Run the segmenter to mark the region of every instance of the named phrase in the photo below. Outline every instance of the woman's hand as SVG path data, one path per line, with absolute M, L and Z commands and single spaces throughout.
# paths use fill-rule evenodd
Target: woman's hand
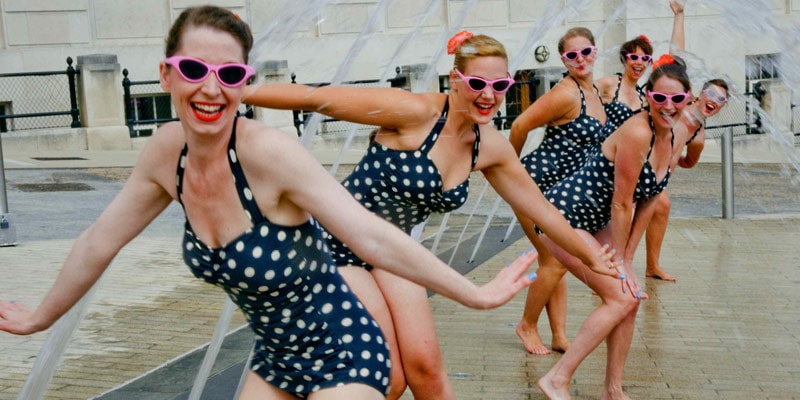
M 538 253 L 532 249 L 523 253 L 511 264 L 504 268 L 489 282 L 478 288 L 477 297 L 474 304 L 469 306 L 478 309 L 488 309 L 498 307 L 510 301 L 519 291 L 529 286 L 536 277 L 535 273 L 528 275 L 526 271 L 538 257 Z
M 679 14 L 684 12 L 684 8 L 685 6 L 686 0 L 670 0 L 670 7 L 675 15 Z
M 614 257 L 616 253 L 616 250 L 611 248 L 608 244 L 606 244 L 597 250 L 597 263 L 587 264 L 590 270 L 603 275 L 607 275 L 612 277 L 619 278 L 620 274 L 625 272 L 620 270 L 622 262 L 614 262 Z
M 619 261 L 620 265 L 620 271 L 625 271 L 620 276 L 622 283 L 622 291 L 629 294 L 635 298 L 640 299 L 646 299 L 647 297 L 645 293 L 641 291 L 641 287 L 638 281 L 635 271 L 633 271 L 633 261 L 628 259 Z
M 0 331 L 3 331 L 18 335 L 28 335 L 39 331 L 41 329 L 36 329 L 34 322 L 34 312 L 23 305 L 13 301 L 0 301 Z

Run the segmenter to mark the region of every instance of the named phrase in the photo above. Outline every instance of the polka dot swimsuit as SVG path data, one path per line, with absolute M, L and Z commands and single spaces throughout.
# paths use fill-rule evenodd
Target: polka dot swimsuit
M 591 233 L 596 233 L 607 225 L 611 217 L 611 206 L 614 189 L 614 163 L 606 159 L 599 145 L 587 159 L 583 167 L 572 175 L 566 178 L 545 192 L 545 197 L 558 208 L 573 228 L 586 230 Z M 671 171 L 669 168 L 662 181 L 658 182 L 655 172 L 646 158 L 639 176 L 633 198 L 634 202 L 655 196 L 665 189 L 668 183 Z M 655 137 L 653 132 L 647 157 L 649 159 Z M 672 139 L 674 144 L 674 133 Z
M 544 139 L 540 145 L 530 153 L 520 160 L 530 175 L 540 188 L 544 192 L 565 177 L 570 175 L 581 167 L 590 150 L 603 141 L 611 132 L 608 127 L 608 123 L 602 125 L 597 118 L 587 114 L 584 93 L 576 81 L 575 82 L 580 92 L 581 100 L 580 115 L 575 119 L 567 123 L 557 126 L 548 126 L 545 132 Z
M 364 383 L 385 394 L 388 390 L 390 366 L 389 351 L 378 326 L 338 273 L 326 246 L 322 229 L 313 218 L 298 226 L 284 226 L 272 223 L 262 215 L 251 193 L 235 151 L 235 123 L 228 149 L 229 161 L 240 200 L 254 226 L 224 247 L 210 249 L 194 233 L 187 218 L 183 243 L 183 258 L 196 277 L 224 289 L 232 300 L 244 313 L 256 339 L 251 368 L 268 383 L 303 399 L 311 392 L 348 383 Z M 178 194 L 180 200 L 187 147 L 183 147 L 177 174 Z
M 458 208 L 466 202 L 469 185 L 469 177 L 456 187 L 444 191 L 441 174 L 429 155 L 430 150 L 434 146 L 447 119 L 449 104 L 445 102 L 441 116 L 424 142 L 418 149 L 406 151 L 390 149 L 376 142 L 371 143 L 366 154 L 353 171 L 343 182 L 344 187 L 366 208 L 409 233 L 414 226 L 422 222 L 433 213 L 445 213 Z M 328 235 L 330 248 L 336 265 L 354 265 L 372 269 L 369 265 L 355 255 L 344 244 L 334 237 Z M 473 148 L 471 165 L 473 169 L 477 161 L 480 142 L 479 126 L 474 125 L 475 140 Z
M 617 72 L 618 80 L 618 85 L 613 98 L 611 102 L 604 104 L 604 108 L 608 119 L 607 124 L 612 132 L 618 128 L 629 118 L 645 109 L 644 94 L 641 87 L 637 85 L 636 90 L 639 95 L 640 105 L 639 109 L 633 111 L 626 103 L 619 101 L 618 97 L 621 88 L 622 78 L 622 74 Z

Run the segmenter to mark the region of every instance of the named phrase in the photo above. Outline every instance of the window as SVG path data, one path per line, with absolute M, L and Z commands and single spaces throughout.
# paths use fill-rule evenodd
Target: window
M 12 123 L 13 119 L 2 118 L 0 121 L 0 132 L 8 132 L 10 126 L 13 131 L 13 125 Z M 11 110 L 12 110 L 10 102 L 0 102 L 0 116 L 11 115 Z
M 173 118 L 172 114 L 171 101 L 169 94 L 146 95 L 141 95 L 131 98 L 131 104 L 133 108 L 134 130 L 137 136 L 151 136 L 158 123 L 162 123 Z

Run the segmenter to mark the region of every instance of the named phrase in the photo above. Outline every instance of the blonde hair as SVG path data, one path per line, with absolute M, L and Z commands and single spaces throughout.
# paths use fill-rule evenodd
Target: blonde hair
M 473 59 L 480 57 L 494 56 L 503 58 L 507 62 L 508 56 L 504 46 L 497 40 L 489 36 L 480 34 L 473 36 L 463 41 L 458 47 L 455 53 L 454 67 L 462 72 L 467 63 Z

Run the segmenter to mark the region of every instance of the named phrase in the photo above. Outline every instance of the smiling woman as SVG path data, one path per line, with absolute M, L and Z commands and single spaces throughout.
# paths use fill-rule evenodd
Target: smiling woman
M 498 194 L 572 253 L 601 274 L 616 274 L 608 262 L 609 256 L 599 247 L 588 247 L 544 198 L 538 187 L 528 176 L 506 138 L 492 126 L 491 121 L 513 82 L 509 75 L 507 54 L 503 45 L 494 38 L 461 31 L 448 42 L 448 52 L 454 55 L 454 66 L 449 72 L 451 87 L 450 93 L 413 93 L 399 89 L 328 86 L 316 88 L 293 84 L 260 86 L 252 89 L 245 99 L 245 103 L 272 108 L 317 111 L 338 119 L 379 127 L 366 154 L 343 183 L 349 192 L 369 210 L 408 232 L 432 213 L 454 210 L 464 204 L 469 190 L 469 176 L 472 171 L 481 171 Z M 436 327 L 424 288 L 398 276 L 373 269 L 369 261 L 355 255 L 341 237 L 331 231 L 328 242 L 340 271 L 350 286 L 377 320 L 389 343 L 393 367 L 389 399 L 399 398 L 408 384 L 416 399 L 454 399 L 454 392 L 447 375 L 436 335 Z
M 182 250 L 185 263 L 196 277 L 222 288 L 245 315 L 256 339 L 251 366 L 240 395 L 242 399 L 333 398 L 383 399 L 388 390 L 391 364 L 387 341 L 377 323 L 341 277 L 326 245 L 321 223 L 364 261 L 474 308 L 494 308 L 506 302 L 531 282 L 524 272 L 536 257 L 527 252 L 481 288 L 449 267 L 399 229 L 364 209 L 301 145 L 281 131 L 267 128 L 259 122 L 236 117 L 251 69 L 246 65 L 252 37 L 248 26 L 228 10 L 211 6 L 184 9 L 170 30 L 164 60 L 159 67 L 162 88 L 169 92 L 180 121 L 165 124 L 149 139 L 124 187 L 92 225 L 76 240 L 52 288 L 35 311 L 17 303 L 0 301 L 0 330 L 18 334 L 28 334 L 47 329 L 89 291 L 122 247 L 143 231 L 173 200 L 180 204 L 185 214 Z M 16 297 L 3 292 L 2 298 Z

